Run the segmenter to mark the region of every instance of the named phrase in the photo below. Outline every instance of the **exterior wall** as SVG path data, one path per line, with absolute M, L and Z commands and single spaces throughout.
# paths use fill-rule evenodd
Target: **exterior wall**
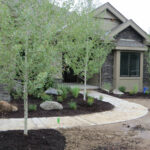
M 114 51 L 112 51 L 108 56 L 102 68 L 101 75 L 101 83 L 102 87 L 105 83 L 110 83 L 113 88 L 113 68 L 114 64 L 113 66 L 114 62 Z
M 150 87 L 150 73 L 148 71 L 148 64 L 146 60 L 147 59 L 146 56 L 146 51 L 144 54 L 144 63 L 143 70 L 144 68 L 143 73 L 143 86 L 146 87 Z
M 115 65 L 114 68 L 115 66 L 114 72 L 115 70 L 114 77 L 114 88 L 117 89 L 121 86 L 125 86 L 127 90 L 128 91 L 132 90 L 134 86 L 138 86 L 140 92 L 141 91 L 143 90 L 143 52 L 141 52 L 140 59 L 140 77 L 120 77 L 120 52 L 122 51 L 116 51 L 115 54 L 115 58 L 114 63 L 115 61 Z
M 0 85 L 0 100 L 8 101 L 12 100 L 11 99 L 9 92 L 6 90 L 6 86 L 5 86 L 1 84 Z
M 92 78 L 87 81 L 88 84 L 91 85 L 99 86 L 100 84 L 100 73 L 96 73 L 98 74 L 94 74 Z
M 115 17 L 112 13 L 107 10 L 105 11 L 103 11 L 99 16 L 95 17 L 100 20 L 100 26 L 103 30 L 107 32 L 120 25 L 121 23 L 119 19 Z
M 104 64 L 103 65 L 103 66 L 100 73 L 96 74 L 90 79 L 89 79 L 87 83 L 91 85 L 102 86 L 106 83 L 110 83 L 112 87 L 113 85 L 113 66 L 114 56 L 114 52 L 111 52 L 108 56 Z
M 143 43 L 143 39 L 142 36 L 141 36 L 133 29 L 131 28 L 133 27 L 129 27 L 127 28 L 123 31 L 119 33 L 116 37 L 116 40 L 125 39 L 132 39 L 141 43 Z

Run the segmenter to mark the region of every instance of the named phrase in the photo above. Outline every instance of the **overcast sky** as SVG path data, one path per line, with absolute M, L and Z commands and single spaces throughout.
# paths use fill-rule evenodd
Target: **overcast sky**
M 98 6 L 107 2 L 109 2 L 118 10 L 123 14 L 126 18 L 131 19 L 137 23 L 142 29 L 148 33 L 150 33 L 150 0 L 94 0 L 94 1 L 96 4 Z

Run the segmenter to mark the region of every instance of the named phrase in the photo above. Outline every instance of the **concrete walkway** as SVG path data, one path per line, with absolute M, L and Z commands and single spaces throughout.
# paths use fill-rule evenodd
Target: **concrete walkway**
M 59 117 L 60 119 L 60 124 L 57 123 L 57 119 L 58 117 L 38 118 L 32 118 L 28 119 L 28 129 L 45 129 L 52 128 L 50 129 L 63 128 L 68 128 L 80 126 L 87 126 L 100 125 L 114 123 L 121 122 L 129 120 L 136 119 L 145 115 L 148 113 L 148 109 L 145 107 L 141 105 L 133 103 L 114 97 L 94 91 L 90 91 L 89 94 L 89 95 L 98 99 L 101 94 L 104 98 L 104 101 L 108 102 L 114 105 L 115 107 L 112 111 L 108 111 L 104 112 L 90 114 L 84 115 L 80 115 L 72 117 L 67 116 L 65 117 Z M 24 121 L 21 117 L 21 119 L 0 119 L 0 129 L 1 131 L 14 130 L 23 130 L 24 126 Z

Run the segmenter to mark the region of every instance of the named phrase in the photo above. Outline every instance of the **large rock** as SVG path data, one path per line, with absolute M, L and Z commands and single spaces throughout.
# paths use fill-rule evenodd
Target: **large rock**
M 5 101 L 0 101 L 0 112 L 14 112 L 18 111 L 18 108 L 16 106 L 12 105 Z
M 46 90 L 45 93 L 45 94 L 52 95 L 61 95 L 62 91 L 61 90 L 53 89 L 55 88 L 50 88 Z
M 41 102 L 40 106 L 42 109 L 47 110 L 62 110 L 63 108 L 63 107 L 60 103 L 52 101 L 46 101 L 42 103 Z
M 125 94 L 117 89 L 114 89 L 113 92 L 113 94 L 120 95 L 122 95 Z

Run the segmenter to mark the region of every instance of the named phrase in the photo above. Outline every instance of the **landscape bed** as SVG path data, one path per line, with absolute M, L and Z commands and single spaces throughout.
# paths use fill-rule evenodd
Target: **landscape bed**
M 23 131 L 18 131 L 16 130 L 12 131 L 8 131 L 0 132 L 0 150 L 64 150 L 66 142 L 66 140 L 64 136 L 59 132 L 55 130 L 50 129 L 46 130 L 48 129 L 44 130 L 30 130 L 28 136 L 24 136 L 23 133 Z
M 98 89 L 98 92 L 106 94 L 112 96 L 119 98 L 123 98 L 121 99 L 128 98 L 139 98 L 150 99 L 150 94 L 146 94 L 146 93 L 139 92 L 135 94 L 131 94 L 128 92 L 126 92 L 122 95 L 113 94 L 113 92 L 112 91 L 108 92 L 102 89 Z
M 100 100 L 94 99 L 94 103 L 90 106 L 88 105 L 86 101 L 83 100 L 83 95 L 79 94 L 80 95 L 76 98 L 75 98 L 72 96 L 71 95 L 66 98 L 61 104 L 63 105 L 63 110 L 49 110 L 51 111 L 44 110 L 40 108 L 40 105 L 43 101 L 39 99 L 31 97 L 29 97 L 29 104 L 36 104 L 37 106 L 37 110 L 35 111 L 29 111 L 29 117 L 46 117 L 63 116 L 72 116 L 84 114 L 88 114 L 98 112 L 108 111 L 113 109 L 114 107 L 113 105 L 107 102 L 102 101 Z M 0 112 L 0 118 L 23 118 L 24 116 L 24 105 L 23 100 L 12 100 L 11 103 L 12 104 L 18 107 L 18 111 L 16 112 Z M 68 103 L 71 101 L 76 102 L 77 106 L 77 109 L 75 110 L 71 109 Z M 56 99 L 55 97 L 54 99 Z

